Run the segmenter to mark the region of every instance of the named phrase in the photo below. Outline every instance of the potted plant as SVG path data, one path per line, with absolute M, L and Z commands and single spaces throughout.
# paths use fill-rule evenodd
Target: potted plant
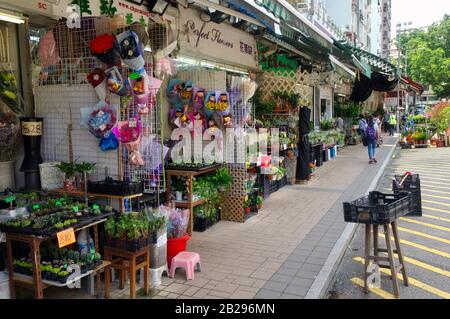
M 75 165 L 75 171 L 81 174 L 82 178 L 82 182 L 80 183 L 81 189 L 82 191 L 83 189 L 84 191 L 87 180 L 87 175 L 92 173 L 96 165 L 95 163 L 84 162 L 79 164 L 77 162 Z
M 260 210 L 261 210 L 264 199 L 263 197 L 258 195 L 256 199 L 257 209 Z
M 183 199 L 183 195 L 186 190 L 186 181 L 182 178 L 179 177 L 174 179 L 173 178 L 172 183 L 173 189 L 175 190 L 176 200 L 178 201 L 182 201 Z
M 62 171 L 65 175 L 64 185 L 64 189 L 68 191 L 72 191 L 76 190 L 75 179 L 75 175 L 77 171 L 76 168 L 76 164 L 71 162 L 62 162 L 56 165 L 56 167 Z
M 227 189 L 232 185 L 233 179 L 229 172 L 227 168 L 220 168 L 215 174 L 214 178 L 220 192 L 224 192 Z
M 246 199 L 248 200 L 245 200 L 243 205 L 244 211 L 246 215 L 250 214 L 251 210 L 250 204 L 250 200 Z

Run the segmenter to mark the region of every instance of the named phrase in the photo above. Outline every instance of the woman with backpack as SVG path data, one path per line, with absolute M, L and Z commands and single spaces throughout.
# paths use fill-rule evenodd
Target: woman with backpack
M 365 136 L 366 142 L 368 149 L 369 160 L 369 164 L 373 164 L 378 162 L 377 161 L 375 157 L 376 153 L 377 144 L 378 136 L 378 125 L 374 120 L 373 116 L 370 116 L 368 120 L 367 127 L 365 131 Z

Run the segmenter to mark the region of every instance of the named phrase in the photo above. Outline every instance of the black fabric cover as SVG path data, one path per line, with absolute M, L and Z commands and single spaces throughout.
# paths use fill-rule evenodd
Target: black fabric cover
M 311 109 L 307 107 L 302 107 L 300 108 L 299 117 L 299 131 L 301 137 L 310 133 L 311 110 Z
M 309 164 L 311 161 L 311 148 L 308 135 L 304 135 L 300 140 L 298 144 L 298 153 L 296 173 L 296 179 L 299 180 L 309 180 L 310 178 L 310 173 Z
M 371 79 L 362 74 L 359 74 L 359 78 L 358 80 L 358 76 L 355 81 L 352 93 L 349 99 L 355 102 L 363 102 L 367 100 L 370 96 L 373 90 L 373 87 Z
M 378 72 L 373 72 L 371 78 L 373 89 L 373 90 L 382 92 L 386 92 L 391 91 L 395 89 L 398 83 L 398 78 L 394 78 L 394 80 L 390 81 L 389 80 L 389 76 Z
M 299 114 L 299 132 L 300 136 L 298 146 L 298 154 L 296 172 L 296 180 L 309 180 L 310 177 L 309 164 L 311 160 L 310 144 L 308 134 L 310 133 L 310 129 L 311 109 L 307 107 L 301 107 Z

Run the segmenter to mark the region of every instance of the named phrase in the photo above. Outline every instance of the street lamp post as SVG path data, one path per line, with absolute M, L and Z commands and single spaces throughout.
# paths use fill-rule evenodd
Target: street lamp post
M 397 29 L 397 41 L 398 51 L 397 70 L 398 81 L 397 90 L 397 101 L 396 116 L 397 120 L 396 129 L 397 134 L 401 133 L 400 132 L 400 114 L 399 110 L 400 106 L 400 91 L 401 81 L 400 62 L 401 54 L 400 35 L 401 31 Z

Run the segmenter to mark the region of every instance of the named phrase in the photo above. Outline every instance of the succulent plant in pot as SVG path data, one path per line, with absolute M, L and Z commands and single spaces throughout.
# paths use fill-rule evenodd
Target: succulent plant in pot
M 262 207 L 262 206 L 264 199 L 263 197 L 258 195 L 256 199 L 257 208 L 259 211 Z
M 246 215 L 250 214 L 251 210 L 250 206 L 251 206 L 250 200 L 246 199 L 248 200 L 245 200 L 243 205 L 244 211 Z

